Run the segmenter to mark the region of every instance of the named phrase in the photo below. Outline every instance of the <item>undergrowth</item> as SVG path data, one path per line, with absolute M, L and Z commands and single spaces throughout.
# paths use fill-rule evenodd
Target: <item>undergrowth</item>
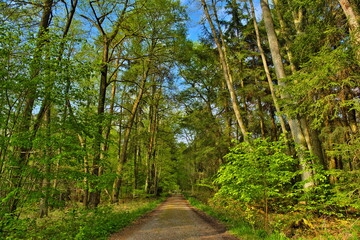
M 262 229 L 258 229 L 256 228 L 244 218 L 240 217 L 236 218 L 226 213 L 226 211 L 221 211 L 210 206 L 192 197 L 186 196 L 191 205 L 205 212 L 211 216 L 221 221 L 227 228 L 231 233 L 240 238 L 246 240 L 255 240 L 259 239 L 270 240 L 284 240 L 288 239 L 283 234 L 274 232 L 269 232 Z
M 64 240 L 68 240 L 72 239 L 77 240 L 95 240 L 108 239 L 111 233 L 117 232 L 147 212 L 155 208 L 162 200 L 152 200 L 148 201 L 141 201 L 111 206 L 102 206 L 95 209 L 75 208 L 69 209 L 65 212 L 54 212 L 48 217 L 41 219 L 29 218 L 19 219 L 15 219 L 10 216 L 6 219 L 0 222 L 0 239 L 29 239 Z
M 259 240 L 257 239 L 272 240 L 299 239 L 304 240 L 336 240 L 340 239 L 347 240 L 353 240 L 360 239 L 360 218 L 353 217 L 343 218 L 339 218 L 335 216 L 315 214 L 308 210 L 304 209 L 298 209 L 295 211 L 285 213 L 269 213 L 266 225 L 264 215 L 260 210 L 250 206 L 246 206 L 238 201 L 231 202 L 228 198 L 226 205 L 220 203 L 212 198 L 205 200 L 187 196 L 190 204 L 204 211 L 215 218 L 221 221 L 231 233 L 243 240 Z

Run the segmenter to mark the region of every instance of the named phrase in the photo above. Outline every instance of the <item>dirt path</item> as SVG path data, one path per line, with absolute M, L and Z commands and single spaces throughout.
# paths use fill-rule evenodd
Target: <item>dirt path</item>
M 169 198 L 154 211 L 138 221 L 138 222 L 111 236 L 110 240 L 189 240 L 203 239 L 212 240 L 218 240 L 223 239 L 230 240 L 234 240 L 238 239 L 226 233 L 225 232 L 225 228 L 217 223 L 204 213 L 194 209 L 180 194 Z

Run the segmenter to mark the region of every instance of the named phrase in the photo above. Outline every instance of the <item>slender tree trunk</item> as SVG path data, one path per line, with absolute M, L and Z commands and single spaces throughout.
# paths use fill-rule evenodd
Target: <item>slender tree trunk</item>
M 109 138 L 111 130 L 112 121 L 110 119 L 107 124 L 104 136 L 104 143 L 102 149 L 102 155 L 103 155 L 108 151 L 109 147 Z M 114 112 L 115 99 L 116 89 L 116 82 L 113 82 L 111 94 L 110 105 L 109 113 L 110 117 L 113 116 Z M 104 156 L 101 157 L 104 158 Z
M 89 202 L 89 183 L 87 175 L 89 174 L 89 165 L 88 156 L 86 153 L 83 159 L 83 168 L 85 176 L 83 180 L 84 187 L 83 189 L 83 193 L 84 193 L 82 201 L 83 201 L 83 206 L 87 208 L 88 208 Z M 81 148 L 86 149 L 86 137 L 85 139 L 79 134 L 78 133 L 78 137 Z
M 319 137 L 317 132 L 310 129 L 309 124 L 309 119 L 302 117 L 300 120 L 301 130 L 302 128 L 308 148 L 313 155 L 317 156 L 321 164 L 324 162 L 324 156 L 322 150 L 322 145 L 318 143 Z M 293 74 L 297 71 L 297 67 L 294 62 L 293 58 L 293 54 L 290 49 L 291 41 L 288 36 L 290 35 L 286 29 L 286 25 L 283 16 L 284 10 L 281 9 L 280 5 L 277 0 L 274 0 L 275 8 L 279 21 L 280 25 L 281 34 L 285 40 L 285 44 L 284 44 L 286 52 L 290 66 L 291 71 Z M 304 9 L 300 7 L 300 8 L 292 12 L 293 20 L 295 26 L 296 34 L 299 35 L 303 34 L 304 16 Z M 293 83 L 297 83 L 296 79 Z
M 356 8 L 355 3 L 352 2 L 353 1 L 355 2 L 355 0 L 338 0 L 342 8 L 347 19 L 351 35 L 352 40 L 354 45 L 355 52 L 357 59 L 359 65 L 360 63 L 360 14 L 359 12 L 360 10 Z
M 133 165 L 134 163 L 133 174 L 134 179 L 133 186 L 133 197 L 136 197 L 137 194 L 136 191 L 138 188 L 138 181 L 139 163 L 141 159 L 141 143 L 139 139 L 137 137 L 134 150 L 134 154 Z M 136 125 L 135 127 L 136 133 L 136 135 L 138 135 L 139 129 L 139 116 L 140 114 L 138 113 L 135 121 Z
M 264 116 L 262 104 L 260 98 L 257 98 L 257 102 L 259 115 L 260 119 L 260 127 L 262 138 L 265 139 L 266 137 L 266 132 Z
M 281 35 L 284 38 L 285 42 L 285 47 L 290 67 L 292 73 L 296 72 L 296 68 L 297 69 L 294 63 L 293 58 L 294 58 L 292 53 L 290 50 L 290 44 L 291 42 L 288 36 L 289 35 L 286 30 L 286 26 L 285 22 L 283 18 L 283 13 L 280 8 L 280 6 L 278 2 L 278 0 L 273 0 L 275 6 L 275 10 L 278 18 L 279 19 Z
M 158 119 L 157 120 L 158 110 L 158 104 L 159 100 L 157 96 L 157 88 L 155 84 L 153 84 L 152 89 L 151 95 L 152 97 L 152 104 L 150 105 L 149 116 L 150 122 L 148 131 L 149 133 L 149 141 L 147 157 L 148 162 L 147 166 L 150 167 L 147 172 L 148 173 L 147 180 L 147 187 L 146 192 L 150 193 L 156 191 L 156 187 L 155 183 L 156 181 L 155 177 L 156 175 L 155 160 L 156 152 L 155 154 L 156 148 L 157 123 Z
M 30 86 L 28 91 L 24 109 L 19 131 L 25 136 L 24 142 L 19 148 L 19 159 L 13 169 L 12 176 L 12 185 L 14 189 L 20 189 L 22 185 L 22 173 L 23 169 L 28 163 L 28 161 L 32 147 L 32 140 L 29 136 L 34 135 L 30 131 L 32 114 L 36 97 L 36 85 L 32 85 L 34 86 Z M 42 38 L 47 31 L 50 24 L 50 17 L 52 13 L 53 0 L 43 0 L 43 11 L 41 19 L 39 26 L 38 39 L 34 53 L 34 61 L 40 61 L 42 49 L 46 41 Z M 11 201 L 9 209 L 10 212 L 14 212 L 17 208 L 18 203 L 20 199 L 19 198 L 18 194 L 15 194 Z M 38 64 L 35 63 L 33 69 L 31 69 L 31 79 L 33 79 L 40 74 L 40 69 L 38 68 Z
M 272 99 L 279 119 L 282 131 L 285 136 L 287 136 L 286 124 L 285 123 L 283 116 L 281 115 L 281 111 L 280 106 L 278 102 L 273 83 L 270 72 L 265 55 L 264 51 L 261 44 L 261 39 L 257 22 L 256 21 L 255 11 L 254 7 L 253 2 L 254 1 L 250 0 L 251 13 L 252 17 L 257 40 L 257 44 L 261 57 L 264 69 L 268 83 L 271 94 Z
M 145 90 L 145 86 L 148 76 L 150 70 L 150 66 L 143 66 L 145 67 L 142 79 L 139 87 L 139 91 L 137 96 L 133 104 L 129 119 L 126 126 L 125 132 L 123 138 L 123 143 L 121 149 L 121 150 L 118 161 L 118 165 L 116 173 L 117 173 L 117 176 L 113 184 L 112 197 L 112 202 L 114 203 L 118 202 L 119 198 L 120 189 L 121 183 L 121 176 L 124 164 L 126 163 L 127 157 L 126 155 L 130 137 L 132 126 L 133 126 L 137 110 Z
M 100 71 L 100 85 L 98 97 L 97 116 L 97 122 L 98 126 L 97 133 L 95 137 L 94 144 L 94 152 L 95 152 L 92 165 L 92 174 L 96 179 L 100 174 L 101 153 L 102 147 L 101 149 L 103 134 L 103 125 L 104 121 L 106 97 L 107 80 L 109 57 L 109 52 L 110 42 L 106 36 L 103 36 L 103 48 L 102 65 Z M 100 202 L 100 197 L 101 191 L 98 189 L 96 181 L 91 184 L 94 190 L 90 192 L 90 205 L 93 207 L 97 207 Z
M 271 125 L 271 138 L 272 140 L 277 141 L 278 139 L 277 128 L 275 118 L 275 114 L 276 116 L 274 109 L 275 108 L 271 106 L 270 109 Z
M 286 77 L 279 46 L 277 37 L 275 31 L 273 21 L 268 3 L 268 0 L 262 0 L 260 1 L 262 9 L 264 21 L 269 43 L 271 53 L 274 66 L 278 81 L 280 86 L 285 86 L 285 83 L 281 80 Z M 294 140 L 297 145 L 297 151 L 300 162 L 300 167 L 303 172 L 302 175 L 302 180 L 305 181 L 304 188 L 308 188 L 314 185 L 313 181 L 311 180 L 312 174 L 305 157 L 305 152 L 307 149 L 307 144 L 298 119 L 293 119 L 289 118 L 288 120 L 292 135 Z M 281 92 L 281 99 L 290 99 L 290 96 L 283 92 Z
M 43 188 L 42 193 L 43 191 L 43 196 L 40 203 L 40 210 L 39 214 L 40 218 L 45 217 L 43 216 L 48 216 L 49 201 L 50 195 L 50 189 L 51 183 L 50 179 L 51 169 L 51 160 L 52 152 L 50 144 L 51 144 L 51 138 L 50 140 L 51 134 L 50 124 L 51 120 L 51 111 L 50 107 L 49 107 L 46 112 L 45 116 L 46 128 L 47 133 L 46 134 L 47 139 L 46 148 L 44 159 L 46 159 L 45 166 L 45 175 L 43 181 Z
M 229 92 L 234 113 L 235 113 L 236 119 L 243 136 L 244 141 L 248 141 L 248 135 L 240 109 L 238 102 L 237 95 L 234 88 L 233 83 L 232 75 L 229 66 L 226 56 L 226 47 L 223 39 L 220 39 L 217 32 L 219 31 L 221 34 L 221 29 L 216 30 L 216 29 L 210 15 L 207 4 L 206 4 L 205 0 L 201 0 L 202 5 L 207 19 L 210 26 L 211 30 L 219 55 L 219 59 L 223 72 L 225 81 Z

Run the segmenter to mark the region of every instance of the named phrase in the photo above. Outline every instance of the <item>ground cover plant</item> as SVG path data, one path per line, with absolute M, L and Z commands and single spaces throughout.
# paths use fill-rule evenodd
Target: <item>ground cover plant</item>
M 30 216 L 14 220 L 10 217 L 1 222 L 0 239 L 37 239 L 56 240 L 61 239 L 65 240 L 70 239 L 82 240 L 91 239 L 108 239 L 111 234 L 119 231 L 146 213 L 154 209 L 164 199 L 142 199 L 140 200 L 132 200 L 118 205 L 100 206 L 96 209 L 88 209 L 81 207 L 68 208 L 61 211 L 53 211 L 47 218 L 38 219 Z

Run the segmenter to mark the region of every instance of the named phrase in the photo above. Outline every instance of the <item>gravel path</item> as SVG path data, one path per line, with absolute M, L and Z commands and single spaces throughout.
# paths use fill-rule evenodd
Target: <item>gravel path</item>
M 225 232 L 225 228 L 204 213 L 191 207 L 188 202 L 180 194 L 169 198 L 151 213 L 147 215 L 134 224 L 111 236 L 110 240 L 194 240 L 198 239 L 217 240 L 223 239 L 230 240 L 235 240 L 238 239 Z

